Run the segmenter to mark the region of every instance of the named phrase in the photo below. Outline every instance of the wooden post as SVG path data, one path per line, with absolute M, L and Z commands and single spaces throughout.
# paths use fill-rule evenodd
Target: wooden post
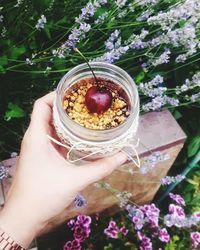
M 153 112 L 145 114 L 140 117 L 139 126 L 137 137 L 140 138 L 140 142 L 138 149 L 142 164 L 145 157 L 155 151 L 160 151 L 164 154 L 168 154 L 170 158 L 168 160 L 158 163 L 153 170 L 146 174 L 136 173 L 132 175 L 126 172 L 131 166 L 135 172 L 139 170 L 130 163 L 123 166 L 118 170 L 115 171 L 112 175 L 105 179 L 112 187 L 120 191 L 127 191 L 133 194 L 132 200 L 138 204 L 142 204 L 150 202 L 152 200 L 160 186 L 160 180 L 166 175 L 184 144 L 186 136 L 176 121 L 168 110 L 165 110 L 161 112 Z M 91 185 L 82 192 L 88 203 L 86 207 L 81 209 L 75 208 L 73 204 L 62 214 L 53 220 L 46 229 L 47 231 L 62 223 L 62 222 L 75 216 L 79 213 L 83 213 L 90 214 L 104 211 L 106 209 L 113 208 L 112 211 L 117 211 L 117 199 L 112 195 L 110 191 L 94 187 L 94 185 Z M 10 166 L 10 174 L 14 175 L 17 158 L 11 159 L 1 162 L 5 166 Z M 4 179 L 3 184 L 5 193 L 7 192 L 11 182 L 11 179 Z M 0 196 L 1 205 L 4 199 Z

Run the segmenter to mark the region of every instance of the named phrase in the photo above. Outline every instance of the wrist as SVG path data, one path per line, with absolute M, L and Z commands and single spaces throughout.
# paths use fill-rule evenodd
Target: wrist
M 0 228 L 8 234 L 16 243 L 25 248 L 27 248 L 33 240 L 39 233 L 45 225 L 44 224 L 44 223 L 37 219 L 34 213 L 33 211 L 33 213 L 21 205 L 22 204 L 7 203 L 3 209 L 0 214 Z

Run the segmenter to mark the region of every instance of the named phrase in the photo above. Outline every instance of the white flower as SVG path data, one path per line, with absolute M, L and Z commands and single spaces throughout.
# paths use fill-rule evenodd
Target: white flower
M 47 21 L 46 17 L 43 15 L 41 15 L 41 16 L 37 23 L 35 27 L 36 27 L 36 29 L 40 30 L 44 28 L 44 26 Z

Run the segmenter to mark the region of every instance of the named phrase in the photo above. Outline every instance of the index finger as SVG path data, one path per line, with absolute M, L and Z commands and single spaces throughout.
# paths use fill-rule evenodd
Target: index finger
M 55 98 L 56 93 L 54 91 L 50 93 L 36 100 L 36 101 L 34 104 L 33 111 L 31 117 L 31 121 L 30 125 L 31 127 L 35 127 L 40 130 L 45 131 L 47 130 L 52 119 L 52 112 L 53 102 Z

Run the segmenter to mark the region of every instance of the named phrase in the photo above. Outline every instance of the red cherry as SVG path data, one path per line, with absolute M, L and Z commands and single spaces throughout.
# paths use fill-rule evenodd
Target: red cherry
M 88 110 L 92 113 L 97 113 L 99 114 L 104 112 L 110 108 L 112 103 L 112 95 L 110 91 L 108 89 L 96 86 L 91 86 L 87 91 L 85 98 L 85 103 Z

